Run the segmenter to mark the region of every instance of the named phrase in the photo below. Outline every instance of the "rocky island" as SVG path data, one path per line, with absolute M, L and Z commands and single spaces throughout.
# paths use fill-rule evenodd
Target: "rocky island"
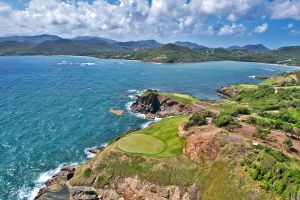
M 141 130 L 128 131 L 97 153 L 95 157 L 85 163 L 75 166 L 69 166 L 64 168 L 50 180 L 46 182 L 46 187 L 42 189 L 36 199 L 100 199 L 114 200 L 118 199 L 131 200 L 149 199 L 153 200 L 240 199 L 286 199 L 295 200 L 300 198 L 300 70 L 281 74 L 270 78 L 258 85 L 235 85 L 222 88 L 218 91 L 229 98 L 214 102 L 204 102 L 192 96 L 183 94 L 166 93 L 153 90 L 148 90 L 138 97 L 131 107 L 132 111 L 145 114 L 150 118 L 159 117 L 164 119 Z

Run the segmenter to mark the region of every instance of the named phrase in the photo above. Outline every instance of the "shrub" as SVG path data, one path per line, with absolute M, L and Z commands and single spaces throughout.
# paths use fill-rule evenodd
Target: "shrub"
M 284 162 L 289 160 L 289 157 L 287 156 L 283 153 L 279 151 L 269 147 L 266 147 L 265 151 L 275 159 L 276 161 L 280 162 Z
M 232 129 L 236 127 L 237 124 L 235 118 L 230 115 L 220 115 L 218 116 L 213 119 L 213 123 L 218 127 L 224 127 L 228 129 Z
M 86 168 L 83 172 L 83 176 L 86 178 L 90 177 L 91 175 L 91 169 L 90 168 Z
M 245 107 L 237 107 L 236 112 L 239 114 L 245 115 L 249 115 L 251 113 L 249 108 Z
M 293 133 L 293 126 L 289 124 L 285 123 L 283 125 L 282 123 L 281 129 L 286 132 Z
M 291 138 L 287 137 L 286 137 L 284 141 L 284 143 L 288 151 L 290 151 L 293 145 L 292 142 Z
M 274 182 L 274 186 L 277 193 L 280 194 L 283 192 L 286 187 L 286 185 L 284 181 L 282 180 L 277 180 Z
M 202 110 L 197 113 L 193 114 L 189 119 L 187 123 L 185 124 L 184 129 L 184 130 L 188 130 L 190 127 L 195 126 L 199 126 L 206 125 L 207 123 L 207 122 L 206 118 L 208 117 L 212 117 L 215 115 L 210 111 L 206 110 Z
M 256 136 L 261 139 L 265 140 L 268 134 L 269 135 L 271 133 L 270 129 L 265 129 L 261 127 L 256 127 Z

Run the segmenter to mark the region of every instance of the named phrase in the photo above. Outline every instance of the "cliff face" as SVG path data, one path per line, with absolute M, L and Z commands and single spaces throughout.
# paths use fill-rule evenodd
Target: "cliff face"
M 135 102 L 131 105 L 131 109 L 133 112 L 145 114 L 155 114 L 161 110 L 162 103 L 163 105 L 167 99 L 162 97 L 155 93 L 151 93 L 150 95 L 144 96 L 138 96 L 136 102 Z
M 151 94 L 138 96 L 136 102 L 134 102 L 131 106 L 132 113 L 133 112 L 145 114 L 149 116 L 153 116 L 162 118 L 167 116 L 171 116 L 183 114 L 190 114 L 196 112 L 201 109 L 203 108 L 198 105 L 192 105 L 184 104 L 161 95 L 158 93 L 149 93 Z

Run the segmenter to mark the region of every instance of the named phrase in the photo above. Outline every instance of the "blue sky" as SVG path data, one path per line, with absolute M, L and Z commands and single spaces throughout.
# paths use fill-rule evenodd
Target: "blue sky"
M 17 35 L 53 34 L 65 37 L 70 37 L 86 35 L 104 37 L 125 41 L 130 40 L 155 39 L 161 42 L 189 41 L 213 47 L 262 43 L 271 48 L 276 48 L 281 46 L 300 45 L 300 0 L 175 0 L 55 0 L 0 0 L 0 36 Z

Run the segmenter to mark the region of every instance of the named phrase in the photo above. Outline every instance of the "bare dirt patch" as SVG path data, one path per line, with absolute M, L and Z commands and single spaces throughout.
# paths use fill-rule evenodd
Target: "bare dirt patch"
M 248 124 L 246 123 L 240 123 L 240 126 L 234 130 L 235 133 L 240 135 L 246 138 L 257 141 L 260 143 L 263 143 L 269 145 L 274 148 L 279 149 L 277 150 L 283 151 L 285 150 L 284 145 L 284 141 L 287 136 L 287 133 L 275 130 L 272 130 L 270 134 L 267 136 L 266 140 L 258 139 L 260 138 L 255 137 L 256 129 L 256 127 Z M 300 141 L 292 139 L 294 152 L 293 151 L 293 155 L 299 156 L 300 150 Z
M 186 144 L 184 150 L 184 155 L 188 157 L 191 160 L 197 162 L 205 162 L 209 163 L 216 159 L 218 154 L 218 145 L 216 144 L 216 140 L 214 140 L 214 139 L 216 135 L 221 129 L 218 128 L 212 125 L 206 125 L 208 126 L 194 127 L 187 131 L 186 138 Z

